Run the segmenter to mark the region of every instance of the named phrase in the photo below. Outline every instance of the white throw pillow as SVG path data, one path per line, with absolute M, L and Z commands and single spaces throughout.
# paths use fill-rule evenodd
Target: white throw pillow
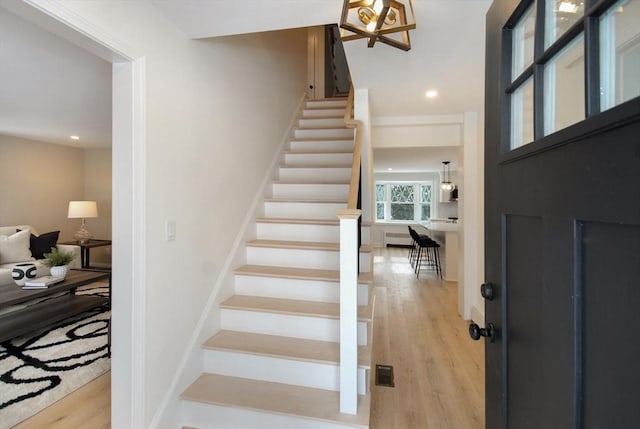
M 9 236 L 0 236 L 0 263 L 7 263 L 29 261 L 33 259 L 30 251 L 30 230 L 24 230 Z

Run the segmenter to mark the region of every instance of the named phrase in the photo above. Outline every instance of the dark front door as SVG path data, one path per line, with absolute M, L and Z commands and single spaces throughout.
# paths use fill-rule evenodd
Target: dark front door
M 486 331 L 486 373 L 486 429 L 617 429 L 640 428 L 640 1 L 537 1 L 495 0 L 487 16 L 485 160 L 486 282 Z

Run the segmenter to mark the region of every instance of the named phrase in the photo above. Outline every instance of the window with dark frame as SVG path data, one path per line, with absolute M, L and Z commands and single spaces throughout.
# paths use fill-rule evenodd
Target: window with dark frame
M 509 112 L 505 126 L 505 151 L 513 150 L 582 121 L 586 118 L 640 96 L 640 0 L 524 0 L 505 27 L 504 43 L 510 55 L 506 59 L 504 83 L 506 106 Z

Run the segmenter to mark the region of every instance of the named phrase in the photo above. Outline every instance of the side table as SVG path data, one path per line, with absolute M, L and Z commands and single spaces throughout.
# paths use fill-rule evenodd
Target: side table
M 78 245 L 81 249 L 81 264 L 82 268 L 90 268 L 90 249 L 95 247 L 108 246 L 112 244 L 111 240 L 94 239 L 90 239 L 84 243 L 80 243 L 79 241 L 73 241 L 63 242 L 59 244 L 72 245 Z

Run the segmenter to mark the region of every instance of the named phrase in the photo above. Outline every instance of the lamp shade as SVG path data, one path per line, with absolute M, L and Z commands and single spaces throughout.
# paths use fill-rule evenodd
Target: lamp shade
M 95 201 L 70 201 L 68 209 L 68 218 L 97 218 L 98 216 L 97 205 Z

